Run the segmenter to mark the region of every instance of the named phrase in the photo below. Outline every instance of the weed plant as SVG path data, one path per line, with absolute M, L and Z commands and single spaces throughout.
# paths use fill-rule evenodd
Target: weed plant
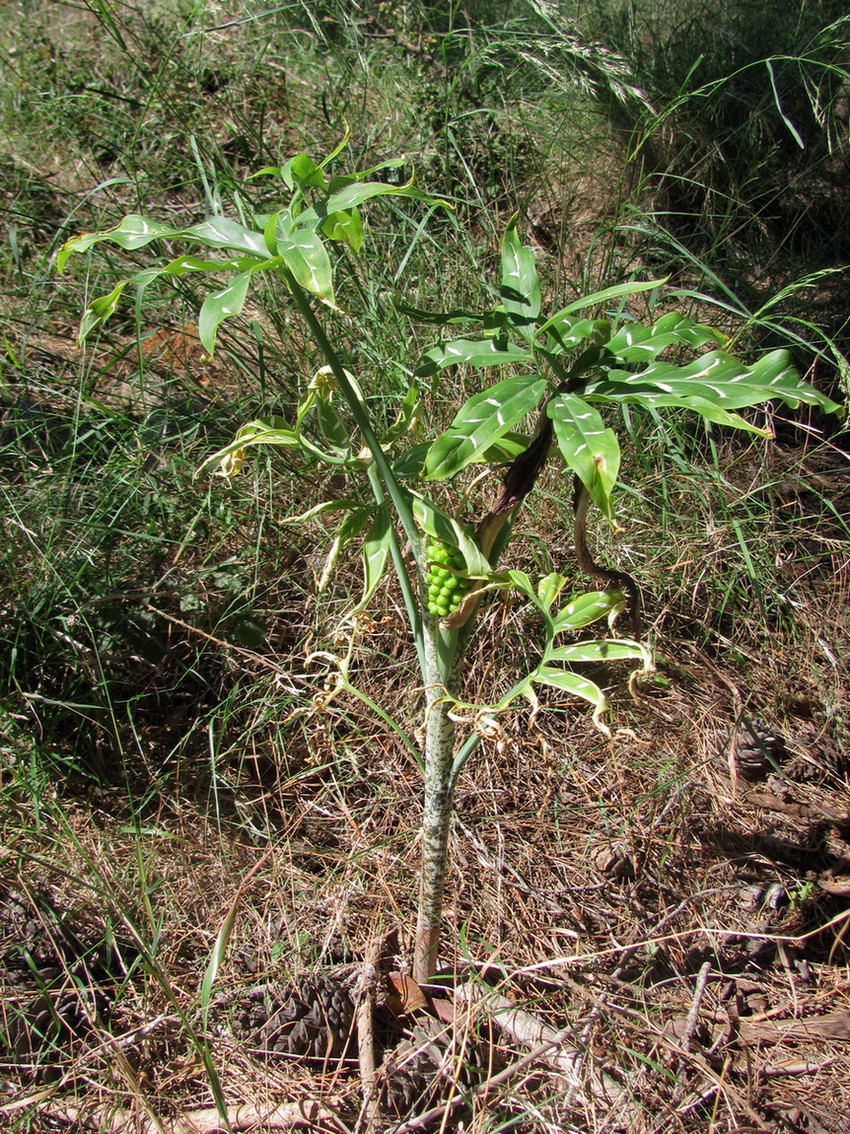
M 236 1060 L 200 1018 L 201 978 L 236 895 L 241 899 L 218 986 L 284 978 L 357 952 L 375 932 L 410 921 L 419 784 L 409 744 L 351 693 L 322 704 L 322 657 L 360 576 L 343 569 L 316 595 L 333 534 L 321 516 L 305 529 L 281 522 L 334 490 L 333 476 L 303 477 L 285 455 L 262 453 L 228 493 L 192 477 L 199 463 L 249 417 L 292 414 L 298 385 L 321 365 L 274 290 L 261 293 L 233 334 L 221 326 L 215 366 L 204 362 L 191 323 L 200 293 L 192 285 L 126 306 L 84 354 L 72 345 L 80 308 L 143 262 L 118 252 L 56 277 L 53 257 L 65 238 L 156 207 L 159 221 L 201 216 L 237 191 L 263 212 L 263 186 L 244 175 L 301 149 L 325 153 L 349 123 L 355 168 L 404 152 L 423 189 L 452 198 L 463 224 L 436 213 L 414 239 L 403 200 L 373 218 L 371 271 L 351 255 L 337 269 L 340 306 L 363 313 L 357 334 L 345 335 L 348 369 L 382 374 L 388 407 L 434 335 L 400 316 L 391 299 L 402 281 L 419 309 L 470 308 L 494 278 L 503 228 L 513 213 L 535 251 L 543 286 L 562 303 L 637 274 L 674 276 L 693 318 L 723 325 L 746 353 L 794 342 L 798 366 L 830 394 L 846 348 L 846 12 L 810 5 L 556 4 L 381 5 L 196 6 L 14 3 L 3 8 L 0 74 L 0 277 L 6 302 L 1 370 L 0 704 L 3 978 L 7 1017 L 28 1001 L 13 980 L 27 939 L 6 915 L 19 902 L 45 939 L 44 893 L 92 950 L 118 942 L 108 959 L 117 1005 L 100 1030 L 61 1041 L 38 1060 L 89 1086 L 77 1093 L 159 1111 L 207 1106 L 223 1069 L 226 1098 L 305 1089 L 276 1064 Z M 635 1075 L 644 1104 L 636 1129 L 776 1123 L 793 1100 L 812 1123 L 833 1129 L 846 1086 L 840 1042 L 826 1041 L 831 1063 L 816 1075 L 748 1080 L 733 1049 L 716 1095 L 709 1072 L 657 1039 L 693 1004 L 695 975 L 707 958 L 714 966 L 706 997 L 717 1017 L 726 1010 L 713 974 L 735 983 L 739 1011 L 783 1010 L 790 995 L 811 1018 L 841 1000 L 842 898 L 829 895 L 821 871 L 847 853 L 828 821 L 763 810 L 712 781 L 711 738 L 736 716 L 734 698 L 715 670 L 797 742 L 782 798 L 845 809 L 848 495 L 841 436 L 823 446 L 817 420 L 773 416 L 778 446 L 680 427 L 664 414 L 625 413 L 623 533 L 613 546 L 603 524 L 590 528 L 599 558 L 615 558 L 653 597 L 647 620 L 667 644 L 642 707 L 598 673 L 626 734 L 609 743 L 572 712 L 521 713 L 458 776 L 446 944 L 461 961 L 492 957 L 516 972 L 583 951 L 590 957 L 516 977 L 517 997 L 559 1026 L 578 1020 L 594 1054 Z M 357 687 L 414 727 L 416 654 L 398 636 L 401 594 L 390 586 L 374 611 L 375 629 L 350 658 Z M 517 568 L 536 576 L 570 568 L 572 512 L 560 471 L 545 471 L 511 546 Z M 534 666 L 539 623 L 507 598 L 489 605 L 482 628 L 495 649 L 470 657 L 470 694 L 505 694 L 517 659 Z M 598 1128 L 599 1111 L 563 1097 L 544 1072 L 494 1103 L 470 1103 L 480 1128 Z M 428 405 L 429 427 L 440 431 L 474 388 L 458 373 Z M 801 906 L 741 906 L 741 889 L 800 884 L 811 885 Z M 48 1098 L 3 1120 L 33 1131 L 64 1120 Z M 125 1069 L 109 1036 L 146 1023 Z M 243 891 L 241 883 L 272 841 L 277 853 Z M 608 1000 L 614 1022 L 588 1004 L 588 987 Z M 42 1091 L 26 1069 L 10 1068 L 26 1094 Z M 69 957 L 58 964 L 68 987 L 80 978 Z

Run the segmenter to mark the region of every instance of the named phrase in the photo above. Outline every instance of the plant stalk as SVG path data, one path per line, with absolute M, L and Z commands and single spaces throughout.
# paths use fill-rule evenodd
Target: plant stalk
M 441 932 L 443 901 L 447 870 L 452 800 L 452 770 L 454 755 L 455 723 L 450 715 L 459 687 L 460 674 L 464 651 L 459 647 L 458 632 L 441 630 L 436 617 L 423 614 L 423 624 L 426 664 L 426 724 L 424 794 L 422 831 L 422 861 L 413 973 L 416 983 L 425 984 L 436 974 Z

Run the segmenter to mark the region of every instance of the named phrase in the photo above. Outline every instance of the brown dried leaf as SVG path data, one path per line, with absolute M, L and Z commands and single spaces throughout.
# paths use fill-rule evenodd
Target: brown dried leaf
M 408 1015 L 426 1008 L 428 1004 L 428 999 L 418 984 L 410 976 L 397 972 L 389 973 L 388 980 L 391 989 L 383 1005 L 398 1015 Z

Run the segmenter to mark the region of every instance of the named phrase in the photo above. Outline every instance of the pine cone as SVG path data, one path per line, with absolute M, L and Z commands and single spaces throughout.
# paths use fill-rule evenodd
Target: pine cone
M 743 717 L 738 720 L 736 731 L 731 732 L 724 748 L 724 754 L 728 754 L 733 735 L 735 735 L 735 760 L 738 772 L 742 778 L 752 781 L 766 777 L 786 756 L 785 741 L 772 730 L 762 717 L 747 718 Z
M 442 1053 L 434 1043 L 416 1044 L 406 1040 L 391 1056 L 384 1068 L 384 1083 L 379 1105 L 383 1114 L 403 1119 L 415 1109 L 423 1112 L 434 1102 L 440 1087 L 439 1069 L 442 1061 Z
M 467 1036 L 463 1042 L 464 1063 L 457 1066 L 457 1050 L 446 1030 L 445 1025 L 435 1018 L 422 1017 L 408 1036 L 388 1056 L 383 1068 L 383 1081 L 380 1105 L 383 1114 L 401 1118 L 427 1110 L 456 1086 L 469 1087 L 480 1081 L 484 1073 L 493 1068 L 495 1052 L 491 1041 Z
M 259 1005 L 255 1005 L 250 1014 L 251 1021 L 255 1026 L 255 1039 L 265 1050 L 306 1057 L 337 1060 L 344 1057 L 353 1041 L 354 1002 L 337 976 L 319 973 L 302 976 L 281 1006 L 267 1014 L 265 1021 L 259 1024 Z

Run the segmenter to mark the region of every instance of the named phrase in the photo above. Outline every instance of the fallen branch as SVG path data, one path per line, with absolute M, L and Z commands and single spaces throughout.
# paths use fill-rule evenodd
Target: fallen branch
M 356 991 L 358 1047 L 358 1059 L 363 1101 L 356 1129 L 369 1129 L 377 1119 L 379 1106 L 378 1074 L 374 1030 L 374 1010 L 376 1005 L 379 970 L 386 938 L 380 937 L 372 940 L 367 948 Z

